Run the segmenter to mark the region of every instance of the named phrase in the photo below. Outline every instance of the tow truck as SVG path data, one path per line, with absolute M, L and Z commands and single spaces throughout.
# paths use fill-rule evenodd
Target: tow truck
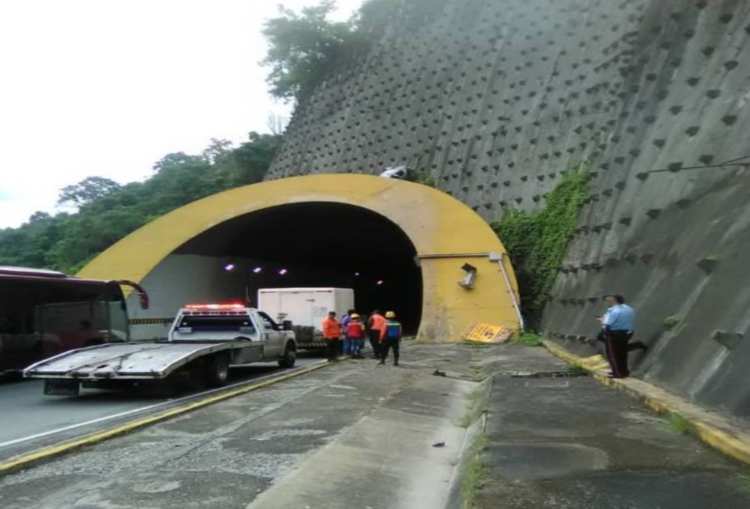
M 291 323 L 278 324 L 262 311 L 239 304 L 191 304 L 180 309 L 171 326 L 166 341 L 109 343 L 71 350 L 32 364 L 23 371 L 23 377 L 45 379 L 44 393 L 48 395 L 78 396 L 81 387 L 94 388 L 111 388 L 118 385 L 137 384 L 146 381 L 159 381 L 180 374 L 199 379 L 207 386 L 216 387 L 227 383 L 230 368 L 261 362 L 277 361 L 280 367 L 291 368 L 295 365 L 297 346 Z

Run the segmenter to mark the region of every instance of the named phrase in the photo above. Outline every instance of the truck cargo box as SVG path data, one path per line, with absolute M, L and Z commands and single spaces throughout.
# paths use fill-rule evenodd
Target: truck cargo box
M 339 317 L 343 316 L 348 310 L 354 308 L 354 289 L 342 288 L 271 288 L 271 289 L 258 289 L 258 307 L 262 308 L 270 315 L 281 320 L 291 320 L 295 326 L 312 327 L 319 331 L 323 319 L 329 311 L 334 310 Z

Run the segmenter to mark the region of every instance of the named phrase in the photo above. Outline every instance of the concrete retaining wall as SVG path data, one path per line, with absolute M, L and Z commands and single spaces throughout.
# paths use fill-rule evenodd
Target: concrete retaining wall
M 590 350 L 602 293 L 624 292 L 639 310 L 639 337 L 651 344 L 651 351 L 639 368 L 643 376 L 697 400 L 745 416 L 750 415 L 750 390 L 743 372 L 749 356 L 750 290 L 744 265 L 750 245 L 749 175 L 746 164 L 718 165 L 750 154 L 748 101 L 750 94 L 750 3 L 740 0 L 446 0 L 434 1 L 431 15 L 416 11 L 419 1 L 405 0 L 399 18 L 363 63 L 326 81 L 294 114 L 283 148 L 272 166 L 271 178 L 317 172 L 379 172 L 388 166 L 404 164 L 427 172 L 441 189 L 466 202 L 488 220 L 498 219 L 508 208 L 534 209 L 543 206 L 545 194 L 555 187 L 563 171 L 586 161 L 593 172 L 593 189 L 545 313 L 544 329 L 577 350 Z

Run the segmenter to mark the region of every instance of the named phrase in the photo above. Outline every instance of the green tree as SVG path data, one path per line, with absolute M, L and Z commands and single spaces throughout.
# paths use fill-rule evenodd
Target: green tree
M 324 0 L 318 6 L 306 7 L 299 13 L 280 6 L 280 16 L 271 19 L 266 22 L 263 32 L 269 43 L 269 50 L 263 63 L 271 67 L 268 80 L 271 85 L 271 94 L 281 98 L 302 98 L 324 79 L 345 55 L 357 50 L 351 46 L 354 40 L 351 22 L 330 22 L 328 17 L 334 8 L 334 1 Z
M 91 202 L 119 189 L 120 185 L 116 182 L 110 179 L 96 176 L 92 176 L 85 179 L 76 184 L 65 186 L 61 191 L 58 200 L 58 204 L 71 203 L 75 205 L 82 205 Z

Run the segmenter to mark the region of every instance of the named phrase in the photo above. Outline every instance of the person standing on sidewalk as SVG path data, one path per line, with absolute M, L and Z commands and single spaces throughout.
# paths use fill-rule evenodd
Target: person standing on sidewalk
M 385 364 L 390 349 L 393 349 L 394 359 L 394 366 L 399 366 L 400 346 L 400 342 L 402 335 L 402 328 L 400 323 L 395 320 L 396 316 L 394 311 L 388 311 L 385 316 L 386 321 L 381 332 L 380 343 L 381 359 L 380 364 Z
M 353 358 L 363 358 L 361 351 L 364 343 L 365 333 L 365 329 L 358 314 L 352 312 L 351 318 L 345 330 L 345 333 L 350 345 L 350 353 Z
M 629 376 L 628 361 L 628 342 L 634 332 L 635 313 L 632 307 L 626 304 L 623 295 L 614 295 L 605 297 L 609 307 L 602 320 L 604 334 L 608 360 L 610 364 L 613 378 L 625 378 Z
M 381 332 L 385 325 L 385 319 L 380 312 L 381 311 L 375 309 L 370 316 L 367 324 L 370 344 L 373 350 L 373 356 L 376 360 L 380 358 L 380 350 Z
M 329 361 L 333 361 L 337 360 L 340 350 L 341 325 L 336 318 L 336 311 L 330 311 L 327 316 L 322 322 L 321 328 L 327 347 L 327 356 Z

